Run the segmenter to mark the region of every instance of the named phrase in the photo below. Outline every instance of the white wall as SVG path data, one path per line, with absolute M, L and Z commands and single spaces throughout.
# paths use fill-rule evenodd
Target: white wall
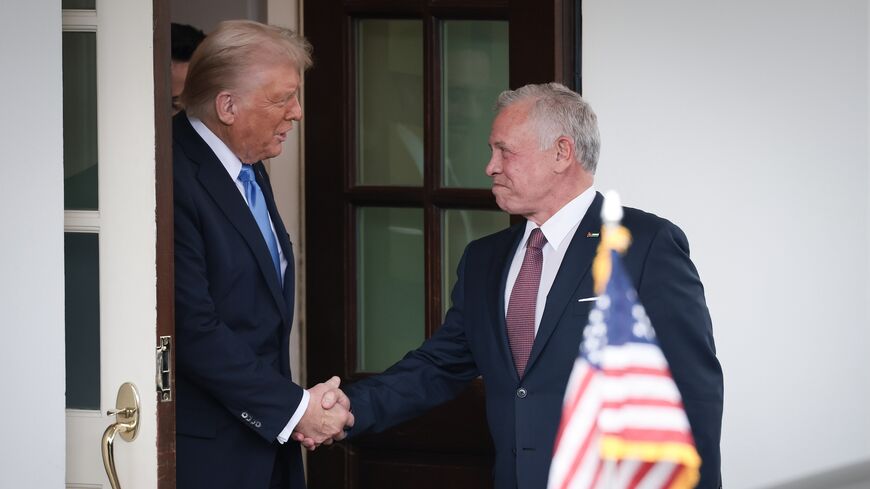
M 732 0 L 728 2 L 583 0 L 583 91 L 599 115 L 603 144 L 597 183 L 600 189 L 617 188 L 626 203 L 669 218 L 685 229 L 706 290 L 725 379 L 726 404 L 722 446 L 724 481 L 729 488 L 757 488 L 870 459 L 870 351 L 868 204 L 868 9 L 867 0 Z
M 0 332 L 2 339 L 3 399 L 0 406 L 0 488 L 61 488 L 64 484 L 65 419 L 64 333 L 63 206 L 61 43 L 61 9 L 58 1 L 4 0 L 0 23 L 0 91 L 4 96 L 4 115 L 0 119 L 0 221 L 4 229 L 0 243 Z

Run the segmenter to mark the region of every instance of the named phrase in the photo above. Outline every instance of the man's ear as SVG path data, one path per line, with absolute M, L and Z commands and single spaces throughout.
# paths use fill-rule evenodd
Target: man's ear
M 215 110 L 219 121 L 226 125 L 232 125 L 236 117 L 238 109 L 234 95 L 228 91 L 220 91 L 215 98 Z
M 576 163 L 574 158 L 575 150 L 575 145 L 573 140 L 566 136 L 561 136 L 555 141 L 556 157 L 556 172 L 561 173 L 567 169 L 571 165 Z

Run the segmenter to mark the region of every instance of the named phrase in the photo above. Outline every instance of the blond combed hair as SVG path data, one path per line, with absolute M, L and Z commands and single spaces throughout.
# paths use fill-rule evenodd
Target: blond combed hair
M 221 22 L 198 47 L 191 58 L 189 69 L 181 99 L 188 114 L 198 118 L 214 115 L 214 99 L 221 91 L 240 89 L 248 79 L 254 76 L 258 68 L 288 61 L 302 73 L 312 65 L 311 46 L 305 38 L 290 29 L 247 20 L 230 20 Z

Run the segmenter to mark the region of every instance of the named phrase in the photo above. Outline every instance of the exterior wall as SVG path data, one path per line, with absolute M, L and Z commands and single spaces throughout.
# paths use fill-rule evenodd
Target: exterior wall
M 4 0 L 0 20 L 0 91 L 6 95 L 6 115 L 0 119 L 0 166 L 4 171 L 0 183 L 0 222 L 4 228 L 0 248 L 0 328 L 3 338 L 4 398 L 0 408 L 0 488 L 46 487 L 59 488 L 64 486 L 65 454 L 65 428 L 63 214 L 63 158 L 61 52 L 61 9 L 58 1 Z
M 730 2 L 583 0 L 583 91 L 599 115 L 603 142 L 598 179 L 599 189 L 619 189 L 624 202 L 672 219 L 686 231 L 706 290 L 725 379 L 725 415 L 722 448 L 724 482 L 735 489 L 767 487 L 870 461 L 870 373 L 865 358 L 870 345 L 868 207 L 868 1 L 825 2 L 816 0 L 735 0 Z

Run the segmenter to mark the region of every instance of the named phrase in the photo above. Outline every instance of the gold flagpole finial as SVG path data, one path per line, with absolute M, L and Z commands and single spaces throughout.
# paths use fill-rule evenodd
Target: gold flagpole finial
M 620 198 L 617 192 L 610 190 L 605 195 L 605 199 L 602 209 L 602 224 L 601 238 L 593 264 L 593 274 L 595 293 L 600 296 L 604 291 L 610 276 L 612 267 L 610 250 L 615 250 L 624 255 L 631 241 L 630 232 L 620 224 L 623 215 L 623 211 Z

